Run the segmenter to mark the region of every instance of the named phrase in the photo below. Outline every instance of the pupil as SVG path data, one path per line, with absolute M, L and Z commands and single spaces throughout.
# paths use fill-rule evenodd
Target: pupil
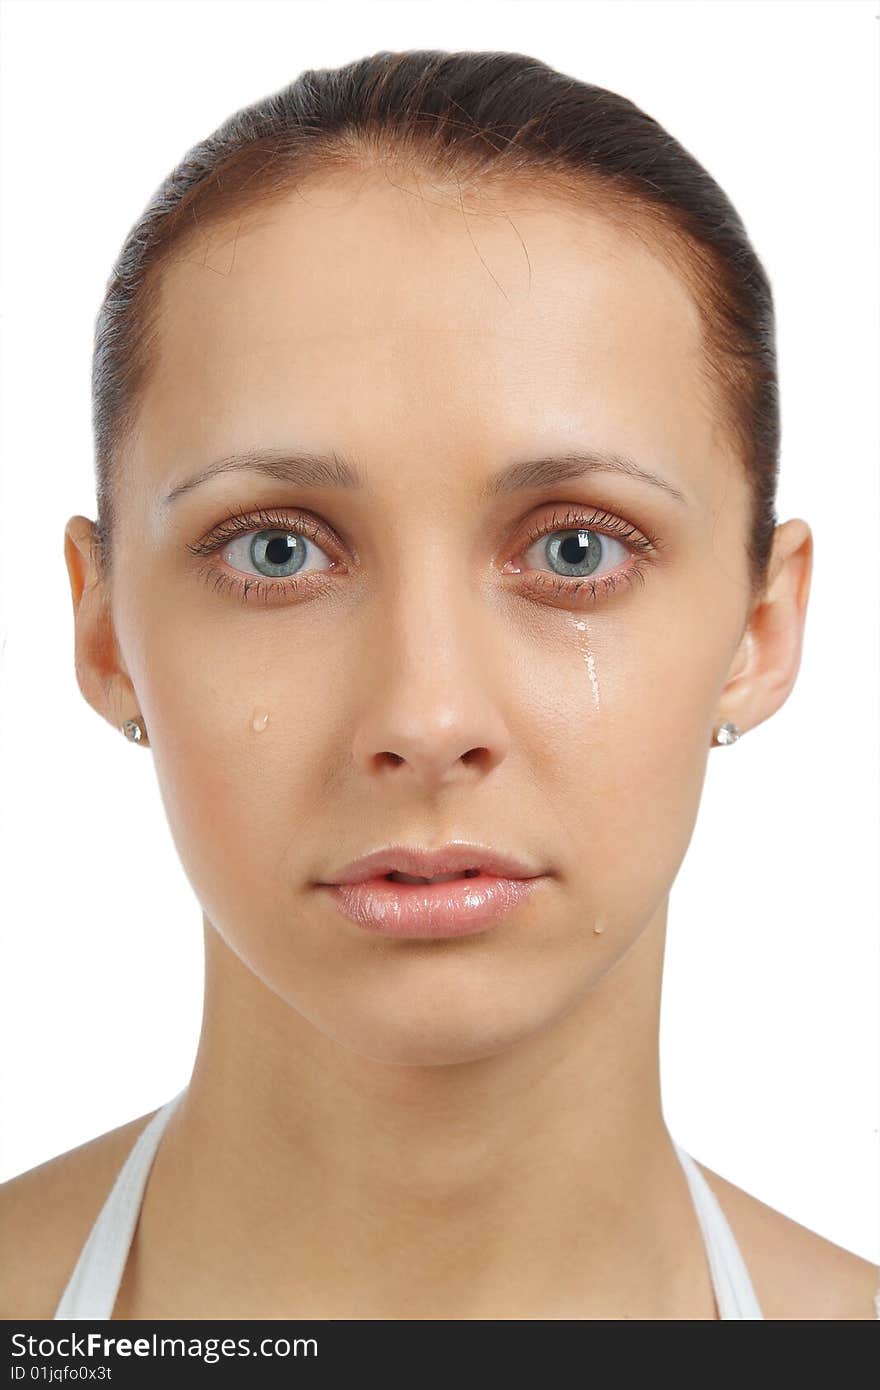
M 281 566 L 287 562 L 294 547 L 293 538 L 288 536 L 274 538 L 268 542 L 265 549 L 266 557 L 271 564 Z
M 577 535 L 573 535 L 562 542 L 559 548 L 562 554 L 562 558 L 568 564 L 576 565 L 581 563 L 589 547 L 584 545 L 578 539 Z

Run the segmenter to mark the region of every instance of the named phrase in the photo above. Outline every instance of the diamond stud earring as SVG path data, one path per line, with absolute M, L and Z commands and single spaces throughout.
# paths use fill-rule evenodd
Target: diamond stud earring
M 724 721 L 717 729 L 715 733 L 715 740 L 717 745 L 724 746 L 734 743 L 740 736 L 740 731 L 737 725 L 733 722 L 729 721 Z
M 136 743 L 145 742 L 145 730 L 138 719 L 129 719 L 119 727 L 128 740 Z

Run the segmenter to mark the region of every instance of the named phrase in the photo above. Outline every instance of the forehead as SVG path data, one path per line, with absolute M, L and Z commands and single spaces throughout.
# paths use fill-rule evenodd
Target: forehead
M 446 477 L 484 451 L 487 462 L 536 447 L 590 444 L 629 451 L 707 495 L 706 461 L 715 425 L 700 372 L 701 330 L 697 309 L 683 281 L 637 237 L 627 235 L 596 210 L 575 211 L 551 196 L 521 187 L 455 202 L 423 180 L 335 178 L 308 181 L 282 200 L 195 240 L 162 277 L 159 369 L 145 393 L 141 422 L 145 456 L 161 460 L 159 483 L 235 448 L 289 444 L 361 457 L 372 474 L 444 467 Z

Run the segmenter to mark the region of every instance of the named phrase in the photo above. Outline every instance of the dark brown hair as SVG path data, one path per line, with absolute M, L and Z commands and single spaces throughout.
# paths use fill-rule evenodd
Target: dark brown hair
M 124 455 L 135 433 L 140 399 L 160 357 L 160 293 L 163 268 L 184 255 L 210 228 L 248 219 L 313 175 L 407 168 L 428 173 L 434 194 L 443 186 L 454 196 L 518 182 L 562 198 L 573 208 L 597 210 L 672 266 L 694 296 L 703 330 L 702 373 L 710 409 L 749 482 L 752 507 L 747 541 L 749 576 L 755 597 L 763 591 L 773 535 L 780 435 L 773 299 L 768 277 L 729 198 L 696 159 L 656 121 L 623 96 L 565 75 L 531 56 L 506 52 L 413 51 L 376 53 L 336 69 L 305 70 L 285 88 L 239 110 L 190 150 L 158 188 L 121 248 L 96 319 L 92 382 L 98 512 L 95 541 L 103 571 L 109 577 L 117 491 Z

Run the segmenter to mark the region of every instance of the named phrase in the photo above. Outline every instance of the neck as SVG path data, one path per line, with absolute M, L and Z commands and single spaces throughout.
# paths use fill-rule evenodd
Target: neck
M 404 1064 L 375 1059 L 340 1043 L 272 991 L 231 951 L 208 921 L 205 925 L 206 988 L 202 1030 L 191 1082 L 165 1133 L 144 1204 L 143 1280 L 180 1284 L 214 1316 L 277 1316 L 389 1318 L 714 1317 L 714 1306 L 691 1198 L 662 1115 L 658 1059 L 659 1008 L 666 908 L 584 998 L 573 999 L 567 1013 L 496 1053 L 442 1063 Z

